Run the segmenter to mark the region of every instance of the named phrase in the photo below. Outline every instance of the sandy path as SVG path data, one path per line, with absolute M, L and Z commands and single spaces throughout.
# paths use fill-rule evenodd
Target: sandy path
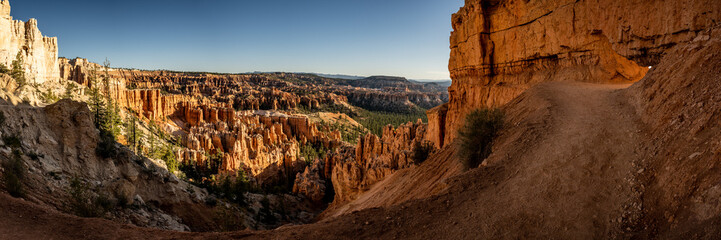
M 488 214 L 489 218 L 481 220 L 489 226 L 516 225 L 510 228 L 487 227 L 489 232 L 496 236 L 506 236 L 524 232 L 542 237 L 594 238 L 619 235 L 634 225 L 628 220 L 639 215 L 632 207 L 637 202 L 640 195 L 633 190 L 636 184 L 634 163 L 639 161 L 640 121 L 620 90 L 629 85 L 604 85 L 573 83 L 549 83 L 538 86 L 532 93 L 549 102 L 551 114 L 547 130 L 529 144 L 512 146 L 510 151 L 526 148 L 526 152 L 516 156 L 507 152 L 513 159 L 505 159 L 496 155 L 488 165 L 501 165 L 513 171 L 512 176 L 489 191 L 481 191 L 479 200 L 501 207 L 502 213 L 479 209 L 481 214 Z M 517 162 L 516 166 L 504 162 Z

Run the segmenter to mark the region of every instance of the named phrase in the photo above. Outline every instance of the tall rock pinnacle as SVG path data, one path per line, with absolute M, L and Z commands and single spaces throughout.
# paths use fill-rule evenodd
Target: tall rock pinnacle
M 0 16 L 5 17 L 9 17 L 11 9 L 9 0 L 0 0 Z
M 12 62 L 20 52 L 24 60 L 24 69 L 27 77 L 31 83 L 42 83 L 46 81 L 58 79 L 59 77 L 58 55 L 57 38 L 43 36 L 37 26 L 37 21 L 31 18 L 27 23 L 17 20 L 13 20 L 10 15 L 10 4 L 9 0 L 0 0 L 0 64 L 7 66 L 11 66 Z

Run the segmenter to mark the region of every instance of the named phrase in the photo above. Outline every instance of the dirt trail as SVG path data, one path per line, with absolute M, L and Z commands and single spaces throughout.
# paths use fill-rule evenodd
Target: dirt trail
M 504 108 L 507 115 L 506 126 L 485 166 L 455 177 L 448 181 L 450 187 L 445 193 L 421 200 L 414 200 L 382 209 L 369 209 L 314 224 L 263 233 L 276 237 L 328 238 L 328 234 L 350 238 L 468 239 L 567 238 L 577 239 L 602 238 L 627 238 L 632 236 L 642 215 L 640 185 L 636 179 L 639 170 L 640 146 L 644 137 L 640 122 L 623 89 L 629 85 L 602 85 L 558 82 L 540 84 L 523 94 Z
M 549 83 L 540 85 L 529 93 L 548 102 L 550 113 L 547 128 L 526 144 L 518 145 L 514 143 L 508 148 L 502 149 L 489 159 L 488 166 L 502 166 L 513 172 L 506 180 L 500 180 L 498 186 L 480 192 L 482 201 L 494 206 L 506 206 L 491 212 L 486 209 L 479 209 L 484 214 L 491 215 L 484 222 L 495 227 L 488 228 L 496 236 L 501 237 L 512 232 L 519 234 L 524 232 L 538 234 L 543 237 L 568 237 L 595 238 L 607 236 L 621 236 L 624 232 L 637 228 L 634 224 L 640 218 L 640 193 L 633 190 L 639 186 L 635 176 L 640 158 L 641 137 L 640 120 L 628 102 L 626 95 L 620 90 L 630 85 L 606 85 L 575 83 Z M 506 153 L 511 159 L 499 155 L 504 151 L 517 151 L 522 149 L 526 151 L 521 154 Z M 497 228 L 507 224 L 516 225 L 518 229 Z M 514 107 L 515 102 L 506 108 L 512 112 Z
M 641 215 L 639 185 L 635 179 L 641 168 L 635 164 L 639 159 L 639 146 L 644 138 L 639 119 L 630 105 L 623 89 L 629 85 L 600 85 L 577 83 L 543 83 L 526 92 L 505 107 L 507 125 L 494 147 L 494 152 L 483 167 L 465 173 L 448 180 L 449 189 L 439 195 L 419 200 L 412 200 L 389 207 L 368 209 L 333 218 L 329 218 L 310 225 L 283 227 L 273 231 L 217 234 L 209 233 L 178 233 L 136 228 L 96 219 L 79 219 L 52 211 L 43 212 L 16 201 L 7 201 L 2 211 L 12 210 L 14 214 L 3 214 L 0 233 L 19 232 L 23 234 L 4 235 L 29 239 L 36 238 L 71 239 L 80 235 L 92 239 L 123 238 L 234 238 L 239 237 L 292 239 L 367 238 L 382 239 L 403 238 L 420 239 L 439 238 L 443 239 L 510 238 L 625 238 L 635 231 Z M 27 216 L 53 220 L 38 224 L 29 224 Z M 380 196 L 385 191 L 395 191 L 402 188 L 385 186 L 389 190 L 379 189 L 371 195 Z M 26 214 L 17 214 L 23 209 L 30 209 Z M 390 196 L 400 196 L 398 193 L 388 192 Z M 423 184 L 417 180 L 410 184 Z

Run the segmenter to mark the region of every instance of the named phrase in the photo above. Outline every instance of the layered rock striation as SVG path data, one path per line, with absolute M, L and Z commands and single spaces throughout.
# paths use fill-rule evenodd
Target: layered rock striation
M 471 0 L 453 16 L 449 68 L 453 82 L 449 89 L 450 101 L 445 106 L 435 108 L 428 112 L 433 142 L 442 147 L 452 140 L 466 113 L 476 108 L 501 106 L 506 103 L 534 84 L 549 81 L 577 81 L 599 83 L 626 83 L 638 81 L 645 75 L 648 66 L 656 65 L 666 50 L 677 44 L 694 40 L 699 32 L 721 21 L 721 8 L 715 0 L 709 0 L 688 2 L 635 0 L 630 2 L 624 1 L 521 1 Z

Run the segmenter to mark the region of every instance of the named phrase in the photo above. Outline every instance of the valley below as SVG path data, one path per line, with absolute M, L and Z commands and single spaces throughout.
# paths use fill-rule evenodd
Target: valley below
M 278 72 L 237 74 L 130 69 L 57 56 L 57 39 L 42 36 L 34 19 L 26 22 L 11 19 L 9 0 L 0 0 L 0 176 L 0 239 L 588 239 L 717 239 L 721 234 L 721 81 L 721 6 L 716 0 L 687 1 L 505 1 L 469 0 L 452 18 L 450 73 L 453 80 L 450 86 L 389 76 L 346 79 L 320 74 Z M 473 122 L 480 112 L 495 109 L 502 114 L 498 124 Z M 481 137 L 488 137 L 489 143 L 468 142 Z M 487 136 L 470 136 L 479 131 Z

